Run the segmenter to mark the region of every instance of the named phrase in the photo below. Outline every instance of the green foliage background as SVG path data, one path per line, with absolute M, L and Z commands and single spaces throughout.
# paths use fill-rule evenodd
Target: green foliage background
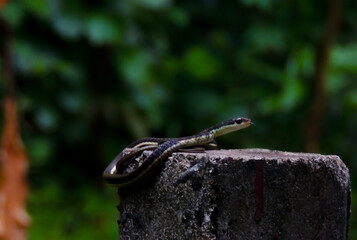
M 28 209 L 34 220 L 30 232 L 30 239 L 117 239 L 116 208 L 118 200 L 114 189 L 104 186 L 101 177 L 102 171 L 118 152 L 135 139 L 147 136 L 178 137 L 193 134 L 220 121 L 236 116 L 245 116 L 253 119 L 257 126 L 217 139 L 221 148 L 265 148 L 292 151 L 306 151 L 306 132 L 313 96 L 316 53 L 326 27 L 327 1 L 295 0 L 291 1 L 251 0 L 220 1 L 214 0 L 182 1 L 160 0 L 81 1 L 57 0 L 21 0 L 9 2 L 0 12 L 12 24 L 15 34 L 14 48 L 18 99 L 21 115 L 22 134 L 31 162 L 29 178 L 32 187 Z M 350 169 L 353 189 L 356 189 L 357 155 L 357 3 L 352 0 L 344 0 L 339 33 L 332 47 L 326 85 L 327 97 L 327 108 L 322 122 L 321 153 L 339 155 Z M 357 197 L 353 190 L 350 239 L 357 239 Z

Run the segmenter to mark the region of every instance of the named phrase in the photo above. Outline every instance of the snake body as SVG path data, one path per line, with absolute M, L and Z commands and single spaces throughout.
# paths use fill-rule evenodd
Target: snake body
M 157 171 L 171 154 L 176 151 L 183 148 L 201 146 L 205 146 L 213 142 L 214 138 L 250 126 L 252 123 L 250 119 L 238 117 L 226 121 L 204 130 L 197 134 L 192 136 L 177 138 L 145 138 L 134 142 L 129 145 L 120 153 L 117 156 L 108 166 L 103 173 L 103 177 L 106 183 L 116 187 L 119 189 L 126 189 L 142 183 L 146 179 Z M 153 150 L 152 152 L 144 161 L 140 166 L 128 173 L 122 173 L 125 168 L 124 165 L 134 157 L 139 155 L 146 150 Z

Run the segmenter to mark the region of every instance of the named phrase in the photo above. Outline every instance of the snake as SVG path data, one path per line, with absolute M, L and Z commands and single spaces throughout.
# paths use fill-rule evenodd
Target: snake
M 214 139 L 222 135 L 242 129 L 254 124 L 249 118 L 240 117 L 236 117 L 220 123 L 204 130 L 195 135 L 177 138 L 158 138 L 152 137 L 140 139 L 130 144 L 120 152 L 106 168 L 103 173 L 103 179 L 108 185 L 122 189 L 129 189 L 144 183 L 146 179 L 155 174 L 159 168 L 163 166 L 167 159 L 172 153 L 180 150 L 181 149 L 192 147 L 202 147 L 206 149 L 213 148 L 215 147 Z M 126 164 L 135 157 L 140 155 L 147 150 L 152 150 L 151 154 L 146 158 L 140 166 L 129 172 L 124 172 Z

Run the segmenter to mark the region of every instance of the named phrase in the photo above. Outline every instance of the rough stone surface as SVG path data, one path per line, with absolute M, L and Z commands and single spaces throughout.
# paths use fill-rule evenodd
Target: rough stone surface
M 152 185 L 136 192 L 121 195 L 119 208 L 120 216 L 118 221 L 120 239 L 279 239 L 347 239 L 350 193 L 350 179 L 348 170 L 344 164 L 338 156 L 301 153 L 295 153 L 257 149 L 246 149 L 244 150 L 214 150 L 201 153 L 174 153 L 168 160 L 164 168 Z

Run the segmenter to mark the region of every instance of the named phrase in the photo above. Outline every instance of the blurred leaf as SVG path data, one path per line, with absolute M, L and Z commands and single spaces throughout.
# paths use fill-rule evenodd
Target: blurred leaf
M 356 62 L 357 56 L 357 44 L 349 44 L 351 45 L 339 46 L 335 47 L 331 53 L 331 58 L 330 62 L 331 66 L 334 71 L 343 71 L 347 73 L 357 73 L 357 60 Z
M 134 86 L 139 87 L 146 83 L 148 83 L 150 78 L 150 71 L 152 63 L 152 60 L 150 56 L 147 52 L 142 51 L 138 51 L 131 54 L 124 56 L 121 55 L 119 59 L 120 63 L 120 69 L 126 79 L 134 85 Z
M 17 27 L 22 23 L 22 20 L 24 16 L 24 12 L 22 6 L 19 4 L 13 1 L 9 1 L 1 10 L 0 15 L 4 16 L 10 24 L 16 28 Z
M 165 59 L 164 59 L 161 65 L 162 71 L 164 74 L 165 72 L 165 82 L 168 83 L 166 82 L 172 79 L 170 78 L 174 78 L 177 74 L 180 68 L 180 65 L 179 60 L 173 57 L 169 57 Z
M 54 19 L 54 27 L 59 34 L 66 38 L 71 39 L 77 39 L 82 35 L 84 26 L 83 25 L 82 21 L 78 17 L 74 16 L 59 16 Z
M 213 31 L 210 35 L 210 39 L 212 43 L 212 45 L 216 47 L 217 48 L 228 49 L 226 48 L 230 47 L 229 45 L 229 41 L 227 36 L 225 32 L 219 31 Z
M 33 167 L 38 167 L 43 165 L 47 163 L 52 154 L 53 150 L 54 152 L 54 147 L 52 143 L 49 139 L 43 138 L 32 138 L 31 141 L 26 141 L 26 145 L 31 159 L 31 165 L 33 165 Z
M 330 68 L 329 73 L 330 73 L 327 77 L 327 85 L 326 87 L 329 93 L 334 94 L 340 93 L 349 85 L 349 81 L 345 78 L 349 75 L 357 75 L 357 65 L 356 61 L 357 57 L 357 45 L 350 44 L 352 45 L 338 46 L 332 50 L 330 58 Z
M 214 92 L 200 89 L 201 90 L 193 91 L 188 91 L 186 94 L 185 103 L 185 107 L 191 109 L 192 113 L 192 114 L 197 115 L 204 118 L 205 116 L 209 116 L 214 112 L 218 112 L 219 104 L 221 99 L 217 96 Z
M 285 111 L 289 111 L 293 109 L 298 103 L 302 96 L 302 88 L 301 83 L 299 79 L 287 76 L 284 80 L 282 94 L 280 100 L 280 106 L 281 110 Z
M 276 27 L 271 26 L 267 25 L 253 25 L 247 30 L 246 35 L 247 43 L 251 44 L 252 45 L 252 49 L 257 52 L 263 52 L 271 50 L 280 51 L 281 51 L 286 48 L 285 47 L 285 41 L 284 36 L 281 30 Z
M 61 132 L 61 136 L 63 136 L 66 141 L 66 143 L 71 144 L 77 144 L 82 142 L 88 135 L 90 131 L 89 130 L 87 126 L 87 123 L 79 121 L 80 120 L 76 119 L 69 122 L 64 126 L 62 127 L 63 131 Z
M 81 84 L 84 80 L 82 75 L 84 75 L 80 66 L 72 65 L 72 63 L 70 63 L 62 61 L 57 61 L 56 66 L 55 64 L 56 70 L 60 71 L 58 73 L 61 77 L 61 79 L 73 86 L 81 86 Z
M 328 93 L 331 94 L 331 95 L 340 93 L 346 87 L 348 83 L 345 79 L 344 75 L 342 74 L 334 73 L 336 74 L 331 74 L 327 77 L 327 81 L 326 88 Z
M 173 0 L 134 0 L 134 2 L 142 7 L 147 7 L 145 8 L 160 10 L 158 9 L 163 9 L 169 7 L 172 1 Z
M 301 81 L 298 77 L 299 70 L 298 66 L 298 62 L 294 59 L 293 58 L 288 61 L 286 71 L 287 71 L 287 75 L 286 76 L 283 80 L 283 88 L 280 103 L 281 110 L 288 111 L 294 108 L 302 97 L 302 85 Z
M 160 124 L 162 119 L 159 111 L 158 104 L 163 101 L 167 96 L 166 90 L 154 81 L 153 68 L 153 59 L 148 52 L 142 51 L 136 51 L 125 55 L 121 55 L 118 59 L 120 67 L 120 73 L 123 74 L 126 81 L 131 87 L 132 93 L 131 95 L 133 103 L 135 103 L 135 107 L 149 113 L 147 126 L 139 126 L 143 124 L 138 124 L 136 128 L 133 128 L 133 132 L 138 136 L 148 136 L 143 133 L 147 132 L 146 128 L 150 125 L 150 128 L 154 128 Z M 126 111 L 127 116 L 132 119 L 137 113 L 134 111 Z
M 98 14 L 90 17 L 88 20 L 86 28 L 86 33 L 89 40 L 92 44 L 98 45 L 110 43 L 118 43 L 118 42 L 122 37 L 122 32 L 119 24 L 110 18 L 105 15 L 98 15 Z
M 82 97 L 79 94 L 67 92 L 66 93 L 62 93 L 59 97 L 59 101 L 61 105 L 67 112 L 72 113 L 78 113 L 83 105 L 83 101 Z
M 125 123 L 128 128 L 128 130 L 131 134 L 137 138 L 141 138 L 147 136 L 148 136 L 149 130 L 148 131 L 147 121 L 144 120 L 136 110 L 134 107 L 128 104 L 123 107 L 123 112 L 125 119 Z
M 136 24 L 131 22 L 126 26 L 125 25 L 124 34 L 124 42 L 130 46 L 134 46 L 137 47 L 141 45 L 140 42 L 140 40 L 142 36 L 142 34 L 140 30 Z
M 276 95 L 274 97 L 274 95 L 272 96 L 268 96 L 258 103 L 258 109 L 259 115 L 266 115 L 274 113 L 278 111 L 280 104 L 280 96 Z
M 30 198 L 29 204 L 34 223 L 30 229 L 30 239 L 43 240 L 49 239 L 53 240 L 72 239 L 80 240 L 113 239 L 118 237 L 117 232 L 117 226 L 114 221 L 118 217 L 118 213 L 113 207 L 117 202 L 117 198 L 114 189 L 106 188 L 107 191 L 100 191 L 95 188 L 87 186 L 74 189 L 60 186 L 49 179 L 43 187 L 37 187 L 33 189 Z M 59 198 L 59 196 L 66 196 L 66 198 Z M 89 202 L 84 199 L 91 199 Z M 50 228 L 52 231 L 45 231 Z
M 257 77 L 275 84 L 279 84 L 283 78 L 284 76 L 283 70 L 271 64 L 270 62 L 259 60 L 251 55 L 247 54 L 243 52 L 238 55 L 237 54 L 237 59 L 240 70 L 244 73 L 246 73 L 252 75 L 253 77 Z
M 50 7 L 51 1 L 43 0 L 23 0 L 22 2 L 24 7 L 27 9 L 31 12 L 42 18 L 46 19 L 50 17 Z
M 357 88 L 351 90 L 345 94 L 345 98 L 347 102 L 347 105 L 355 109 L 356 111 L 357 109 Z
M 294 55 L 294 57 L 295 59 L 299 65 L 300 70 L 304 77 L 312 77 L 314 73 L 315 69 L 314 58 L 315 58 L 314 54 L 314 50 L 309 47 L 304 47 L 300 49 Z
M 193 77 L 199 80 L 207 80 L 211 79 L 215 77 L 219 74 L 221 66 L 219 61 L 208 51 L 204 48 L 200 46 L 196 46 L 191 48 L 184 54 L 184 64 L 188 73 Z
M 23 72 L 26 73 L 33 71 L 35 64 L 36 64 L 37 56 L 35 51 L 28 43 L 19 41 L 15 43 L 15 59 L 17 66 L 18 69 Z
M 167 94 L 163 88 L 156 84 L 152 84 L 136 89 L 135 93 L 133 96 L 133 102 L 138 109 L 144 110 L 147 114 L 146 124 L 149 129 L 155 129 L 161 126 L 159 125 L 163 123 L 163 119 L 160 107 L 162 102 L 164 102 L 167 97 Z
M 55 129 L 57 127 L 58 123 L 58 119 L 57 115 L 54 110 L 52 110 L 48 108 L 41 108 L 36 112 L 35 119 L 37 124 L 39 128 L 45 131 L 51 131 Z
M 222 103 L 218 112 L 221 114 L 218 114 L 216 122 L 217 121 L 221 121 L 224 119 L 228 119 L 233 117 L 234 116 L 249 116 L 251 115 L 249 111 L 245 106 L 238 104 L 238 103 L 237 99 L 231 99 L 229 100 L 231 101 Z
M 259 8 L 261 10 L 269 10 L 271 9 L 272 1 L 273 0 L 241 0 L 239 1 L 243 3 L 243 4 L 247 6 L 251 6 L 251 7 L 253 6 Z
M 57 56 L 42 49 L 35 47 L 28 42 L 20 41 L 16 41 L 14 45 L 15 59 L 15 63 L 18 70 L 24 74 L 32 74 L 41 76 L 47 74 L 51 72 L 57 72 L 67 81 L 72 83 L 78 81 L 80 75 L 78 70 L 73 67 L 67 62 L 62 60 Z
M 190 21 L 188 14 L 182 9 L 175 7 L 177 8 L 174 8 L 170 11 L 168 13 L 169 19 L 176 25 L 180 27 L 183 27 L 188 25 Z

